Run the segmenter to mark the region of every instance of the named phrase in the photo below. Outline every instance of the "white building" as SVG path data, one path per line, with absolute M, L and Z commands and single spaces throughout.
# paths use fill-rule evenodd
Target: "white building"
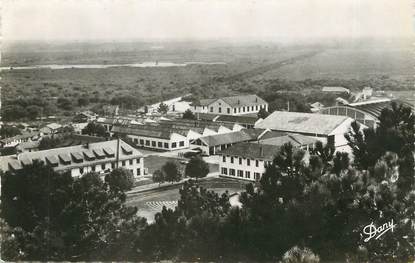
M 332 143 L 338 151 L 348 150 L 347 141 L 343 134 L 349 131 L 351 124 L 354 120 L 352 118 L 345 116 L 338 116 L 318 114 L 294 112 L 289 112 L 275 111 L 262 121 L 255 126 L 255 128 L 269 129 L 275 131 L 300 134 L 317 138 L 324 143 Z
M 214 114 L 235 115 L 239 115 L 257 113 L 262 109 L 268 110 L 268 103 L 256 95 L 241 95 L 237 96 L 224 97 L 216 99 L 205 99 L 201 100 L 198 104 L 194 105 L 192 110 L 197 113 L 209 113 Z
M 140 152 L 121 140 L 114 140 L 67 147 L 58 148 L 33 152 L 26 152 L 15 155 L 0 157 L 0 169 L 5 171 L 22 169 L 24 166 L 29 165 L 35 160 L 39 160 L 48 165 L 52 166 L 55 171 L 64 172 L 70 172 L 72 176 L 76 177 L 90 172 L 105 173 L 110 171 L 118 167 L 130 170 L 136 179 L 144 175 L 144 165 L 143 156 Z M 119 145 L 117 152 L 117 144 Z
M 267 164 L 271 163 L 275 155 L 278 151 L 279 147 L 274 145 L 266 145 L 255 143 L 243 142 L 245 143 L 238 143 L 227 148 L 219 153 L 220 157 L 219 160 L 219 168 L 220 176 L 233 178 L 250 181 L 258 181 L 265 172 L 265 168 Z
M 112 128 L 111 132 L 115 134 L 121 134 L 132 140 L 137 146 L 159 150 L 165 150 L 169 151 L 189 148 L 191 139 L 192 141 L 200 137 L 204 136 L 229 133 L 243 129 L 242 126 L 235 124 L 225 124 L 209 122 L 203 122 L 191 120 L 184 120 L 167 121 L 161 121 L 158 123 L 138 125 L 116 126 Z
M 15 147 L 21 143 L 30 141 L 37 140 L 40 138 L 39 132 L 22 132 L 22 134 L 11 137 L 5 138 L 0 140 L 0 148 L 11 147 Z

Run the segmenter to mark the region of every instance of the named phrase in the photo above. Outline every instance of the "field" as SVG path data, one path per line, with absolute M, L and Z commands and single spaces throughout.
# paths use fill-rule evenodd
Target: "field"
M 355 45 L 346 44 L 296 45 L 284 45 L 262 42 L 255 43 L 194 42 L 190 43 L 120 43 L 58 44 L 17 44 L 7 46 L 2 54 L 1 66 L 15 66 L 57 64 L 111 64 L 153 61 L 182 63 L 191 61 L 198 62 L 221 62 L 225 64 L 203 65 L 189 65 L 184 67 L 142 68 L 119 67 L 102 69 L 43 69 L 5 70 L 1 72 L 2 101 L 4 106 L 18 104 L 23 108 L 14 110 L 21 113 L 10 119 L 29 118 L 25 114 L 28 103 L 23 100 L 42 101 L 29 117 L 35 117 L 42 113 L 48 115 L 70 116 L 75 111 L 87 109 L 100 110 L 104 104 L 113 103 L 132 109 L 164 99 L 175 97 L 179 94 L 191 93 L 198 98 L 244 93 L 300 92 L 304 94 L 320 89 L 323 85 L 343 86 L 356 90 L 366 86 L 371 86 L 377 89 L 398 91 L 413 89 L 413 62 L 411 45 L 405 42 L 395 42 L 383 45 L 376 45 L 372 43 Z M 124 103 L 120 98 L 129 99 Z
M 179 193 L 180 185 L 176 185 L 178 186 L 173 186 L 167 189 L 159 190 L 155 190 L 134 195 L 127 196 L 127 205 L 136 207 L 139 209 L 138 214 L 139 216 L 146 217 L 148 221 L 153 221 L 156 213 L 161 211 L 162 207 L 165 206 L 172 209 L 177 205 L 177 201 L 180 197 Z M 245 190 L 244 183 L 239 182 L 235 180 L 219 178 L 210 178 L 207 180 L 202 180 L 198 183 L 202 186 L 219 194 L 221 194 L 227 191 L 231 194 L 237 192 Z

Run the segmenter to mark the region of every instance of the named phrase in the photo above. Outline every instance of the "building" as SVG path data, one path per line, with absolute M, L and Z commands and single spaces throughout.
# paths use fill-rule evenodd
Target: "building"
M 0 142 L 0 148 L 12 147 L 16 147 L 19 144 L 25 142 L 36 140 L 38 140 L 40 136 L 39 133 L 40 132 L 22 132 L 22 134 L 7 138 L 1 139 Z
M 328 86 L 327 87 L 323 87 L 322 90 L 323 92 L 334 93 L 345 93 L 350 94 L 350 90 L 346 88 L 342 87 Z
M 316 143 L 319 140 L 314 137 L 306 136 L 299 134 L 283 134 L 279 136 L 267 136 L 267 134 L 266 134 L 257 142 L 261 144 L 272 145 L 280 147 L 287 143 L 291 143 L 294 147 L 302 149 L 308 151 L 314 148 Z
M 265 172 L 265 168 L 267 164 L 271 163 L 275 155 L 279 151 L 279 146 L 271 145 L 243 142 L 245 143 L 238 143 L 227 148 L 219 152 L 219 168 L 220 176 L 249 181 L 258 181 Z
M 310 104 L 310 108 L 311 112 L 315 113 L 316 112 L 320 111 L 323 107 L 324 109 L 324 105 L 323 104 L 319 102 L 315 102 L 315 103 Z
M 28 141 L 20 143 L 21 144 L 17 145 L 16 150 L 18 153 L 27 152 L 32 152 L 37 151 L 39 150 L 40 140 L 35 141 L 29 140 Z
M 259 118 L 254 114 L 250 116 L 248 115 L 222 115 L 206 113 L 195 113 L 196 117 L 196 119 L 201 120 L 216 122 L 228 123 L 232 124 L 236 124 L 240 125 L 245 128 L 252 128 L 254 127 L 256 123 L 260 121 L 260 118 Z
M 249 130 L 245 129 L 243 130 L 237 131 L 223 134 L 219 134 L 206 136 L 201 137 L 195 140 L 191 141 L 192 148 L 201 148 L 203 155 L 215 155 L 220 151 L 225 149 L 237 143 L 243 142 L 256 141 L 267 131 L 262 129 L 251 129 Z
M 352 103 L 345 105 L 338 105 L 324 108 L 319 111 L 320 114 L 323 114 L 339 116 L 346 116 L 351 118 L 368 127 L 376 128 L 379 122 L 379 118 L 381 111 L 385 108 L 391 108 L 392 103 L 393 101 L 410 107 L 414 110 L 414 106 L 409 103 L 403 101 L 386 98 L 372 98 L 372 99 L 360 102 Z
M 4 171 L 10 171 L 22 169 L 24 166 L 32 164 L 34 160 L 39 160 L 48 165 L 52 166 L 55 171 L 62 172 L 70 172 L 72 176 L 77 177 L 90 172 L 95 172 L 103 174 L 109 172 L 118 167 L 130 170 L 136 179 L 144 175 L 144 165 L 143 156 L 140 152 L 121 140 L 108 141 L 68 147 L 64 147 L 33 152 L 26 152 L 15 155 L 0 157 L 0 168 Z M 118 151 L 117 151 L 117 144 L 119 144 Z
M 244 128 L 236 124 L 229 124 L 191 120 L 178 119 L 176 120 L 160 120 L 156 123 L 149 123 L 138 125 L 119 125 L 113 126 L 111 132 L 115 134 L 119 134 L 128 138 L 139 147 L 151 148 L 157 150 L 164 150 L 168 151 L 189 148 L 191 139 L 192 141 L 200 137 L 217 134 L 222 134 L 240 130 Z
M 317 138 L 324 143 L 332 143 L 339 151 L 348 146 L 347 145 L 347 141 L 343 134 L 349 131 L 350 125 L 354 121 L 352 118 L 345 116 L 335 116 L 329 115 L 308 113 L 292 112 L 275 111 L 262 121 L 255 126 L 256 128 L 269 129 L 275 131 L 277 131 L 298 134 Z
M 240 95 L 236 96 L 224 97 L 216 99 L 203 99 L 193 105 L 193 111 L 197 113 L 205 113 L 231 115 L 242 115 L 247 114 L 258 113 L 262 109 L 268 110 L 268 103 L 256 95 Z
M 96 120 L 97 116 L 98 115 L 91 111 L 84 111 L 75 115 L 73 119 L 73 122 L 78 123 L 84 123 L 91 122 L 95 120 Z
M 40 133 L 44 136 L 45 136 L 53 135 L 62 131 L 63 126 L 57 123 L 50 123 L 40 129 Z

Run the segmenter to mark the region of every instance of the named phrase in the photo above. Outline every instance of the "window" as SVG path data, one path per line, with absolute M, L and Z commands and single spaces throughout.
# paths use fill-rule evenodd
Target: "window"
M 80 169 L 79 167 L 80 174 L 83 174 L 84 172 L 84 168 L 82 166 Z
M 136 172 L 137 170 L 137 176 L 141 175 L 141 173 L 140 168 L 137 168 Z
M 260 178 L 260 173 L 254 173 L 254 178 L 255 180 L 259 180 Z
M 136 139 L 133 139 L 134 143 L 137 144 L 138 144 L 138 139 L 134 138 Z
M 105 170 L 105 164 L 101 164 L 101 170 Z
M 236 107 L 235 109 L 234 107 L 234 113 L 238 112 L 237 111 Z
M 210 107 L 210 112 L 213 112 L 213 107 Z
M 243 177 L 243 171 L 242 170 L 238 170 L 237 173 L 238 178 L 239 177 Z
M 256 104 L 255 109 L 258 110 L 258 105 L 257 106 Z
M 234 157 L 231 157 L 231 163 L 234 163 Z
M 226 162 L 226 156 L 223 156 L 222 158 L 222 162 Z
M 245 174 L 245 178 L 251 179 L 250 178 L 250 171 L 246 171 Z
M 227 175 L 227 168 L 222 168 L 222 173 L 223 175 Z
M 219 113 L 223 112 L 221 111 L 221 107 L 219 107 L 218 110 Z
M 94 166 L 92 166 L 91 169 L 94 173 L 96 169 L 96 167 Z
M 161 148 L 163 147 L 163 143 L 162 142 L 158 142 L 158 147 Z
M 235 169 L 230 168 L 229 171 L 229 175 L 234 176 L 235 176 Z
M 130 166 L 131 165 L 133 165 L 133 160 L 131 158 L 129 161 Z
M 177 147 L 177 143 L 175 142 L 173 143 L 172 144 L 172 148 L 176 148 Z
M 180 141 L 179 144 L 180 147 L 183 147 L 184 145 L 184 141 Z
M 140 145 L 144 145 L 144 140 L 142 139 L 138 140 L 140 141 Z
M 137 164 L 141 163 L 140 162 L 140 158 L 137 158 L 136 161 Z
M 254 111 L 254 106 L 252 106 L 251 109 L 251 111 Z
M 146 146 L 149 146 L 150 145 L 150 141 L 148 140 L 145 141 Z
M 115 169 L 115 163 L 113 161 L 111 164 L 111 168 L 114 169 Z
M 239 114 L 241 112 L 241 108 L 239 108 L 238 110 Z
M 122 161 L 122 166 L 125 166 L 125 161 Z
M 255 162 L 255 166 L 258 167 L 259 165 L 259 161 L 257 159 Z
M 152 147 L 156 147 L 156 141 L 152 141 L 152 143 L 151 141 Z
M 245 107 L 241 108 L 243 109 L 243 112 L 245 112 Z
M 164 148 L 169 148 L 169 144 L 168 143 L 164 143 Z
M 230 110 L 231 112 L 230 108 L 227 108 L 227 114 L 230 114 Z
M 239 164 L 242 165 L 242 159 L 243 158 L 239 157 Z
M 250 159 L 247 159 L 247 166 L 250 166 Z

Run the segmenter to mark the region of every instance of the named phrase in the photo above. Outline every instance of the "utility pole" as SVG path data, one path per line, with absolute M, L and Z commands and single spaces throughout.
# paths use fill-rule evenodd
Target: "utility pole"
M 119 166 L 119 152 L 120 142 L 119 135 L 117 132 L 117 142 L 116 157 L 116 167 L 118 170 Z

